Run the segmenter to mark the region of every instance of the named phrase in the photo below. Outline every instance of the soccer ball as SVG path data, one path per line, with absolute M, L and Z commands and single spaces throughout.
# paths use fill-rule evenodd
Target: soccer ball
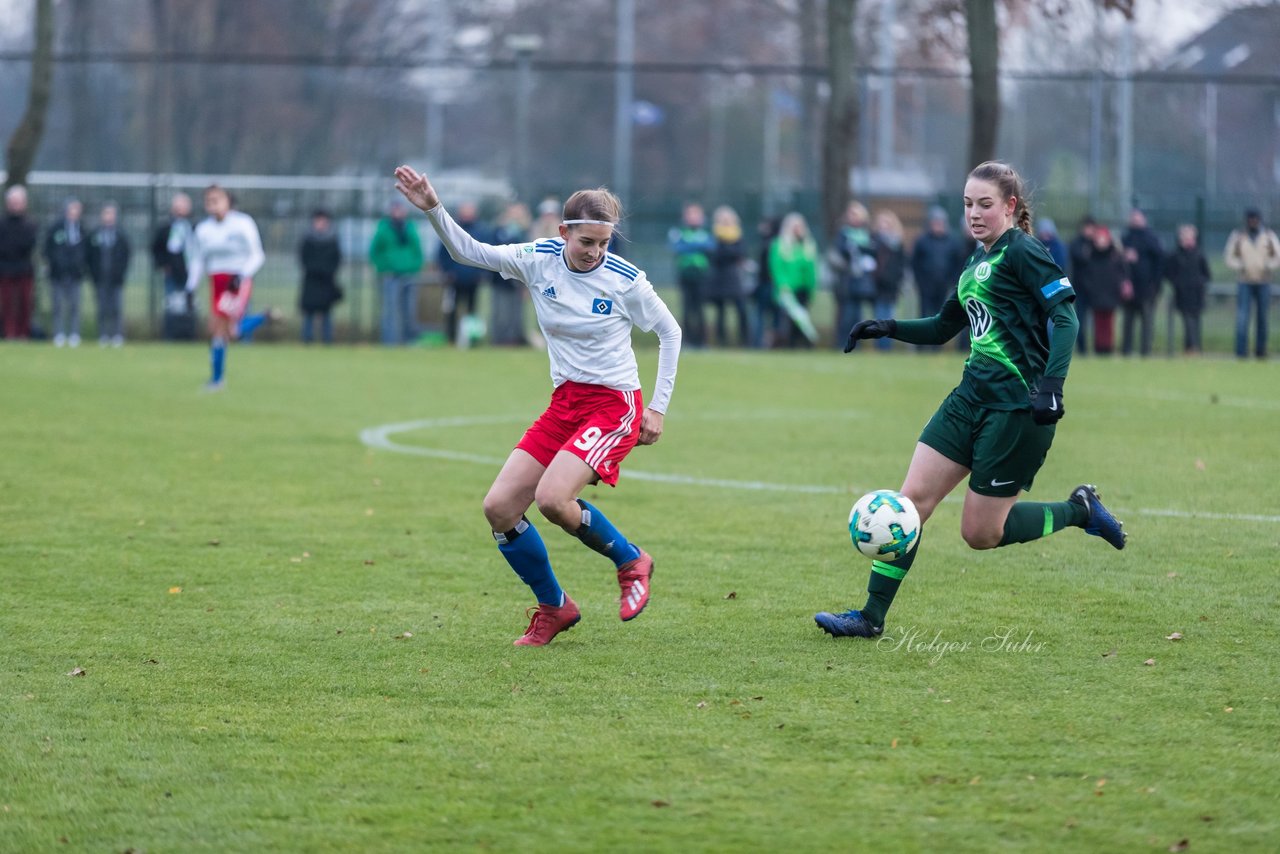
M 891 561 L 904 557 L 914 548 L 919 537 L 920 521 L 918 512 L 910 499 L 895 490 L 875 490 L 864 495 L 853 505 L 849 518 L 849 529 L 853 544 L 862 554 L 870 558 Z

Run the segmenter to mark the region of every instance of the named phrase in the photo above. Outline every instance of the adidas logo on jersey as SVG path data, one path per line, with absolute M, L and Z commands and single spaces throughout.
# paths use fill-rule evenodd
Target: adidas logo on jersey
M 557 299 L 557 295 L 554 286 L 552 286 L 545 289 L 541 292 L 541 295 L 548 298 L 553 300 Z

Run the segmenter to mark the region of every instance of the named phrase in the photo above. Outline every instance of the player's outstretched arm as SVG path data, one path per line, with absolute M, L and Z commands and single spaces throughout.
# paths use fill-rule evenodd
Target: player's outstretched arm
M 396 183 L 395 187 L 414 206 L 425 212 L 437 207 L 440 203 L 439 197 L 425 174 L 420 173 L 407 165 L 402 165 L 395 170 Z

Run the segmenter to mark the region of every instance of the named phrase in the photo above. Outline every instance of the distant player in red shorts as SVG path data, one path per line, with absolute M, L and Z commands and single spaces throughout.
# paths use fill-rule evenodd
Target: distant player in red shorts
M 210 307 L 211 378 L 205 389 L 215 392 L 223 387 L 227 346 L 236 335 L 252 291 L 253 277 L 263 265 L 265 258 L 258 229 L 251 217 L 234 209 L 228 190 L 212 184 L 204 192 L 204 206 L 209 216 L 196 227 L 193 235 L 187 285 L 188 292 L 194 292 L 205 272 L 209 275 L 211 295 Z
M 674 385 L 681 339 L 680 328 L 641 270 L 607 250 L 623 211 L 617 198 L 605 189 L 579 190 L 566 201 L 558 238 L 501 246 L 478 242 L 452 220 L 426 176 L 405 165 L 396 169 L 397 189 L 428 218 L 450 255 L 457 261 L 493 271 L 523 283 L 529 290 L 547 346 L 554 389 L 550 405 L 518 442 L 484 499 L 484 510 L 501 553 L 539 602 L 527 630 L 514 644 L 540 647 L 580 620 L 580 610 L 557 583 L 541 536 L 524 514 L 534 502 L 543 516 L 614 562 L 621 591 L 620 618 L 625 621 L 636 617 L 648 604 L 653 561 L 647 553 L 627 540 L 598 509 L 577 497 L 584 487 L 600 481 L 615 486 L 623 459 L 635 445 L 657 442 Z M 645 409 L 631 339 L 633 326 L 659 336 L 658 374 L 652 401 Z

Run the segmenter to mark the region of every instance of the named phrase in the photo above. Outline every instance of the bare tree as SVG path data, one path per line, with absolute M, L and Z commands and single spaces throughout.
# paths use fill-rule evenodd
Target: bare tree
M 965 0 L 968 25 L 968 49 L 972 83 L 970 92 L 971 118 L 969 153 L 969 168 L 995 158 L 1000 118 L 1000 106 L 998 72 L 999 64 L 999 46 L 995 0 Z
M 27 107 L 9 142 L 6 153 L 7 170 L 6 187 L 26 182 L 42 137 L 50 98 L 53 72 L 53 49 L 54 19 L 53 0 L 36 0 L 36 23 L 34 33 L 34 49 Z
M 822 213 L 824 234 L 832 234 L 850 198 L 850 176 L 857 152 L 859 108 L 855 83 L 856 50 L 853 31 L 857 0 L 827 0 L 828 73 L 830 93 L 827 105 L 826 128 L 822 144 Z

